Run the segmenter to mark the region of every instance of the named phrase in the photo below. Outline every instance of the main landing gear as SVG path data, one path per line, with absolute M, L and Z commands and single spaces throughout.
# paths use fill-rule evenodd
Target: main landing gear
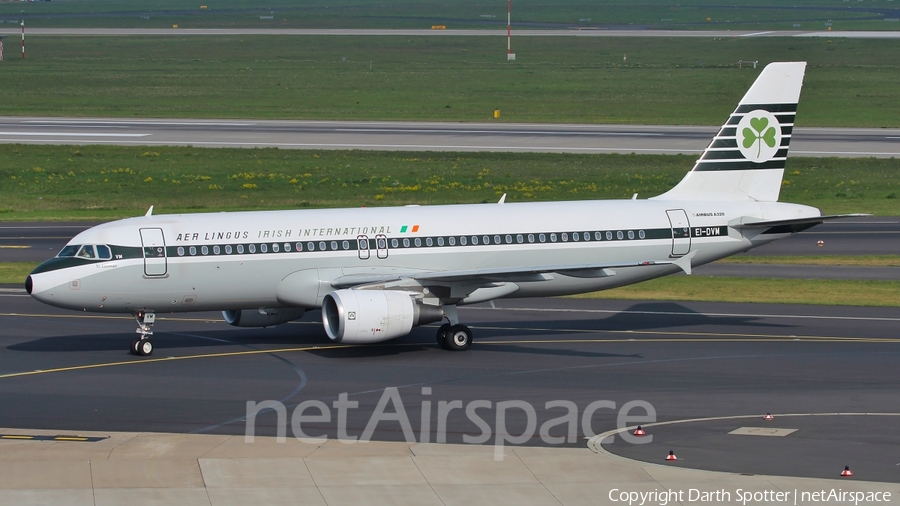
M 472 332 L 467 326 L 460 324 L 453 324 L 447 323 L 438 328 L 436 339 L 438 344 L 442 349 L 450 351 L 466 351 L 471 345 L 473 338 Z
M 151 329 L 155 321 L 155 313 L 142 311 L 139 311 L 133 314 L 139 326 L 135 332 L 141 334 L 140 338 L 133 340 L 131 347 L 131 353 L 140 356 L 147 356 L 151 354 L 153 349 L 153 345 L 149 338 L 153 333 Z

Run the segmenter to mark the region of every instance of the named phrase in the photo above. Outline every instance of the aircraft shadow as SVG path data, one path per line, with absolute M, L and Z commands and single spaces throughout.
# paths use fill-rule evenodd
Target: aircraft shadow
M 568 329 L 582 331 L 625 331 L 630 330 L 639 331 L 666 329 L 682 332 L 679 328 L 712 326 L 723 327 L 736 327 L 771 328 L 791 328 L 795 325 L 779 324 L 761 321 L 762 317 L 750 315 L 732 315 L 712 316 L 697 312 L 679 303 L 637 303 L 621 311 L 605 316 L 601 314 L 595 317 L 579 319 L 492 321 L 487 318 L 471 325 L 505 327 L 491 332 L 547 332 L 543 330 L 527 330 L 536 328 L 552 330 L 556 328 L 561 330 Z M 559 332 L 563 335 L 571 333 Z
M 565 340 L 585 336 L 591 332 L 660 331 L 654 338 L 664 335 L 666 328 L 681 333 L 688 327 L 700 329 L 706 326 L 714 326 L 726 332 L 730 326 L 737 332 L 740 328 L 768 329 L 789 328 L 794 326 L 760 321 L 761 317 L 746 315 L 709 316 L 692 310 L 678 303 L 637 303 L 620 312 L 605 316 L 578 319 L 504 320 L 491 320 L 490 313 L 478 313 L 478 320 L 465 322 L 474 327 L 488 327 L 475 330 L 475 341 L 478 351 L 586 357 L 639 357 L 639 355 L 622 355 L 533 345 L 529 343 L 498 343 L 487 346 L 477 346 L 479 339 L 532 338 L 537 335 L 545 336 L 550 345 L 554 339 Z M 154 340 L 159 355 L 163 350 L 194 348 L 200 352 L 234 346 L 250 349 L 283 348 L 333 345 L 319 324 L 283 325 L 266 329 L 183 330 L 170 328 L 163 322 L 156 326 Z M 136 335 L 128 333 L 129 328 L 123 326 L 122 333 L 103 333 L 47 337 L 8 346 L 7 350 L 29 352 L 94 352 L 119 350 L 127 354 L 128 345 Z M 329 358 L 357 358 L 387 356 L 426 351 L 437 348 L 433 338 L 436 326 L 417 327 L 407 336 L 375 345 L 308 351 L 316 355 Z

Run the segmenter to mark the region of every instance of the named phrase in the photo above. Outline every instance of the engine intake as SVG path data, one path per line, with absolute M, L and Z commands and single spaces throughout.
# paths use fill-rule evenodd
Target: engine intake
M 407 292 L 390 290 L 353 290 L 345 289 L 332 292 L 324 297 L 322 309 L 323 324 L 329 338 L 336 342 L 353 343 L 370 343 L 383 341 L 408 334 L 414 326 L 440 321 L 445 316 L 441 307 L 417 303 Z
M 299 319 L 304 315 L 306 309 L 300 308 L 287 308 L 267 309 L 264 308 L 260 309 L 228 310 L 222 312 L 225 321 L 230 325 L 238 327 L 266 327 L 280 324 Z

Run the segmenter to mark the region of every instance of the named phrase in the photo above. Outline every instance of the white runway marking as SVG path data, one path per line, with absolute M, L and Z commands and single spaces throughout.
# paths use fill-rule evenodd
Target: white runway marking
M 6 132 L 0 131 L 0 135 L 25 136 L 42 136 L 81 137 L 146 137 L 152 134 L 134 134 L 112 133 L 75 133 L 53 132 Z
M 180 125 L 199 126 L 253 126 L 257 123 L 214 122 L 187 122 L 143 121 L 139 120 L 129 121 L 101 120 L 29 120 L 22 123 L 37 124 L 78 125 L 80 124 L 89 125 L 151 125 L 174 126 Z
M 508 130 L 473 130 L 451 129 L 410 129 L 388 128 L 337 128 L 333 131 L 340 132 L 347 132 L 351 133 L 358 132 L 383 133 L 446 133 L 469 134 L 504 134 L 527 135 L 546 135 L 559 136 L 572 135 L 585 136 L 589 135 L 628 136 L 665 136 L 661 133 L 619 132 L 576 132 L 554 131 L 530 131 Z

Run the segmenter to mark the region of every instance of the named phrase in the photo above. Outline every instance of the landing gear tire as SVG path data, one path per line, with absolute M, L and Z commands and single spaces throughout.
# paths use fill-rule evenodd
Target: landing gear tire
M 450 327 L 448 331 L 444 335 L 446 336 L 445 343 L 446 349 L 450 351 L 466 351 L 471 345 L 473 338 L 471 330 L 465 325 L 458 324 Z
M 451 326 L 449 323 L 441 325 L 437 331 L 436 336 L 436 341 L 440 348 L 446 350 L 450 350 L 447 344 L 449 332 Z
M 139 356 L 148 356 L 152 354 L 153 348 L 152 342 L 148 339 L 137 339 L 132 345 L 132 349 L 133 353 Z
M 149 339 L 152 334 L 152 326 L 155 322 L 155 313 L 141 310 L 134 313 L 133 315 L 139 326 L 136 332 L 140 334 L 140 338 L 132 342 L 130 351 L 137 356 L 149 356 L 152 352 L 153 346 Z

